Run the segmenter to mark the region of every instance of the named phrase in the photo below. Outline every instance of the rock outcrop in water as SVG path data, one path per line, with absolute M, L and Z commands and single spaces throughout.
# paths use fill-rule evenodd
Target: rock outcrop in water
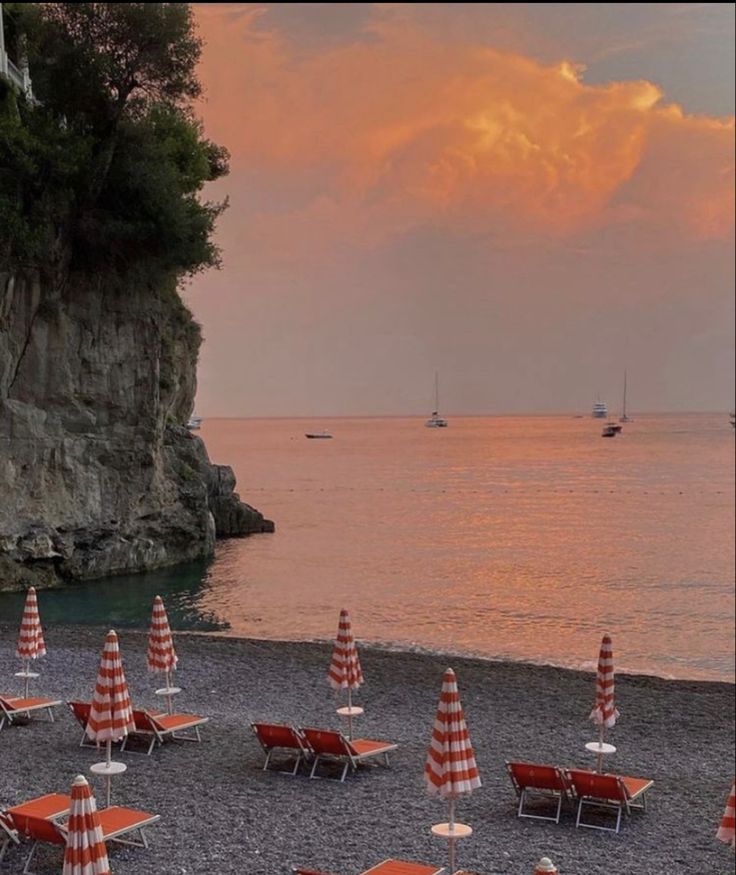
M 203 441 L 185 428 L 195 395 L 200 330 L 179 298 L 173 282 L 166 288 L 116 284 L 114 279 L 72 274 L 62 283 L 43 282 L 38 275 L 0 274 L 0 588 L 31 583 L 50 586 L 71 578 L 89 578 L 154 568 L 212 554 L 216 537 L 273 531 L 273 524 L 238 498 L 231 468 L 210 463 Z

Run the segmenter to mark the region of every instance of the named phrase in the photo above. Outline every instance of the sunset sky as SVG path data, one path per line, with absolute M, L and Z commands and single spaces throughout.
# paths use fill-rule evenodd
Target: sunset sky
M 214 4 L 194 7 L 205 46 L 200 74 L 207 94 L 199 109 L 208 135 L 232 152 L 231 175 L 210 187 L 206 196 L 231 201 L 218 227 L 224 267 L 195 278 L 184 294 L 204 330 L 196 410 L 204 416 L 423 414 L 431 411 L 435 370 L 440 371 L 442 411 L 449 413 L 588 411 L 598 393 L 615 411 L 620 405 L 624 367 L 629 371 L 630 407 L 638 411 L 731 409 L 734 401 L 734 6 L 730 4 L 343 4 Z

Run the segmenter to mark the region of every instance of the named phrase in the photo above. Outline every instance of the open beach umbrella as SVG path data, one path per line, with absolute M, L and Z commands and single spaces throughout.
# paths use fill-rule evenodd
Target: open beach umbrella
M 338 631 L 334 646 L 328 674 L 328 680 L 331 687 L 336 690 L 346 689 L 348 697 L 348 710 L 349 734 L 352 738 L 352 691 L 358 689 L 364 680 L 355 642 L 353 635 L 349 613 L 346 609 L 342 609 L 340 613 Z
M 39 614 L 35 587 L 31 586 L 28 590 L 21 622 L 20 631 L 15 655 L 24 662 L 25 686 L 25 696 L 28 697 L 29 693 L 30 661 L 46 655 L 46 649 Z
M 70 812 L 67 827 L 67 842 L 65 851 L 62 875 L 110 875 L 110 868 L 95 800 L 88 782 L 82 775 L 78 775 L 72 783 Z
M 449 841 L 449 872 L 455 872 L 454 834 L 455 830 L 454 805 L 456 799 L 463 795 L 468 795 L 481 786 L 481 782 L 460 699 L 454 670 L 448 668 L 444 675 L 440 698 L 425 767 L 425 776 L 427 791 L 432 796 L 437 796 L 448 801 L 449 807 L 448 837 Z
M 176 669 L 178 660 L 174 647 L 170 628 L 163 600 L 157 595 L 154 600 L 148 643 L 147 658 L 147 663 L 149 672 L 165 673 L 167 690 L 172 687 L 171 678 L 171 672 Z M 172 708 L 170 696 L 168 696 L 169 712 Z
M 111 742 L 122 740 L 135 728 L 127 683 L 124 672 L 116 632 L 112 630 L 108 632 L 102 654 L 86 732 L 89 739 L 98 743 L 105 743 L 107 748 L 107 763 L 111 762 Z
M 732 785 L 727 803 L 716 837 L 720 840 L 728 844 L 736 850 L 736 779 Z

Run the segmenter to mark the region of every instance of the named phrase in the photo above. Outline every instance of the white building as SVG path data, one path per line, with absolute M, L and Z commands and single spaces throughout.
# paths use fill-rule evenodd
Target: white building
M 3 4 L 0 2 L 0 75 L 4 76 L 8 79 L 29 99 L 33 100 L 32 87 L 27 62 L 24 57 L 17 60 L 17 64 L 9 57 L 6 50 L 5 35 L 3 16 Z

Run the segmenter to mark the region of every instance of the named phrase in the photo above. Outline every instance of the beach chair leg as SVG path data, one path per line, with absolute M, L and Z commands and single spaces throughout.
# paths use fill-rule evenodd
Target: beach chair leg
M 340 780 L 341 783 L 345 781 L 345 778 L 349 769 L 351 765 L 350 761 L 346 762 L 345 762 Z M 354 771 L 355 770 L 355 766 L 353 766 Z
M 155 735 L 152 737 L 148 748 L 147 755 L 150 756 L 156 744 L 157 739 Z
M 316 756 L 312 765 L 312 767 L 310 773 L 310 779 L 315 778 L 315 774 L 319 761 L 320 757 Z
M 525 800 L 525 789 L 520 792 L 519 798 L 519 802 L 517 812 L 517 817 L 523 817 L 523 808 Z
M 143 826 L 137 830 L 131 831 L 129 838 L 124 838 L 118 837 L 107 839 L 107 841 L 114 842 L 124 845 L 139 847 L 148 848 L 148 842 Z M 139 841 L 132 837 L 137 832 L 140 836 Z
M 582 812 L 583 801 L 581 798 L 579 801 L 576 822 L 576 828 L 580 827 L 581 816 Z
M 618 806 L 617 818 L 615 831 L 617 835 L 619 832 L 621 822 L 622 812 L 622 807 Z
M 25 864 L 23 871 L 23 875 L 38 875 L 34 871 L 30 869 L 30 865 L 39 843 L 38 841 L 35 841 L 32 847 L 28 857 Z
M 264 772 L 268 770 L 269 764 L 273 750 L 272 749 L 266 752 L 266 757 L 265 762 L 263 768 Z
M 296 775 L 301 765 L 302 757 L 300 753 L 297 757 L 296 762 L 293 769 L 291 773 L 293 777 L 294 776 Z
M 559 795 L 558 800 L 557 813 L 556 811 L 555 824 L 559 824 L 560 820 L 562 804 L 563 798 L 562 800 L 562 795 Z

